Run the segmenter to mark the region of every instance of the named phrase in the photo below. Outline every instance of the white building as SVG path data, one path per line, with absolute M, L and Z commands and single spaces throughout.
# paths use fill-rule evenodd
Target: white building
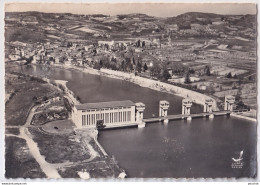
M 114 127 L 117 125 L 130 125 L 136 123 L 135 117 L 135 113 L 136 109 L 135 103 L 129 100 L 124 100 L 126 101 L 114 101 L 108 102 L 90 103 L 75 105 L 72 112 L 72 119 L 78 128 L 91 127 L 96 127 L 97 120 L 98 121 L 102 121 L 106 127 Z

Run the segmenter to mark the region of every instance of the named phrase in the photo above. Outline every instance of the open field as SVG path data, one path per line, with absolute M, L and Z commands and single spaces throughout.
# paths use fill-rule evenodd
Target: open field
M 26 143 L 24 139 L 22 139 L 15 137 L 11 137 L 7 136 L 5 140 L 6 151 L 5 154 L 5 166 L 6 172 L 5 174 L 6 178 L 46 178 L 45 174 L 41 170 L 39 165 L 29 152 L 29 150 Z
M 5 134 L 19 135 L 20 133 L 19 128 L 6 128 L 5 130 Z
M 29 131 L 32 136 L 34 141 L 37 142 L 41 154 L 45 156 L 46 161 L 50 163 L 56 163 L 73 162 L 77 162 L 85 160 L 90 158 L 90 155 L 87 147 L 81 144 L 80 140 L 77 139 L 73 133 L 65 134 L 51 134 L 42 130 L 43 129 L 35 128 L 29 128 Z
M 51 164 L 58 169 L 59 174 L 64 178 L 80 178 L 78 172 L 82 172 L 86 171 L 90 176 L 92 178 L 117 177 L 123 170 L 119 167 L 114 159 L 104 155 L 98 146 L 93 138 L 93 133 L 89 130 L 83 130 L 79 132 L 76 132 L 72 129 L 76 126 L 69 120 L 64 120 L 62 121 L 56 121 L 47 123 L 41 127 L 35 128 L 29 128 L 30 135 L 37 144 L 39 148 L 40 152 L 45 158 L 46 161 Z
M 45 96 L 48 97 L 48 94 L 52 93 L 55 89 L 50 87 L 47 83 L 40 81 L 35 80 L 35 78 L 28 77 L 23 75 L 16 75 L 16 77 L 12 79 L 13 80 L 8 79 L 8 74 L 6 74 L 6 89 L 7 93 L 10 92 L 15 92 L 15 94 L 9 101 L 6 105 L 5 109 L 5 113 L 6 125 L 9 126 L 14 126 L 23 125 L 25 122 L 28 113 L 31 108 L 35 103 L 34 97 L 41 97 Z
M 51 103 L 46 106 L 39 107 L 37 110 L 38 112 L 35 114 L 34 115 L 32 120 L 31 125 L 41 125 L 51 121 L 68 119 L 68 113 L 64 106 L 63 100 L 59 100 L 58 102 Z
M 88 162 L 83 162 L 77 165 L 73 165 L 60 168 L 59 171 L 62 177 L 66 178 L 69 177 L 75 178 L 79 178 L 79 176 L 78 172 L 87 171 L 91 178 L 102 178 L 107 177 L 112 178 L 116 178 L 118 177 L 120 173 L 124 172 L 124 170 L 120 168 L 117 164 L 117 161 L 112 157 L 103 155 L 103 154 L 100 149 L 97 145 L 95 141 L 93 139 L 89 142 L 93 149 L 99 153 L 99 156 L 96 156 L 92 161 Z

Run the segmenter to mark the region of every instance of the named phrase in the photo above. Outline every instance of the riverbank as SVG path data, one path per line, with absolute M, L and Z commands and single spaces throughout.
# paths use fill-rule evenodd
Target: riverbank
M 255 122 L 257 122 L 257 119 L 249 117 L 242 115 L 240 115 L 236 113 L 231 113 L 230 116 L 235 117 L 241 119 L 247 120 Z
M 136 76 L 132 73 L 125 73 L 120 71 L 116 71 L 102 68 L 99 70 L 87 67 L 81 67 L 70 65 L 64 65 L 56 64 L 53 66 L 60 68 L 70 70 L 77 70 L 86 73 L 96 75 L 102 75 L 111 78 L 127 81 L 133 83 L 142 87 L 144 87 L 158 91 L 176 95 L 183 98 L 190 98 L 194 101 L 193 102 L 197 104 L 204 105 L 206 99 L 210 98 L 211 99 L 213 98 L 212 97 L 187 89 L 163 82 L 158 81 L 138 76 Z M 219 110 L 217 106 L 215 99 L 214 101 L 213 110 Z
M 52 80 L 45 78 L 41 78 L 30 75 L 24 75 L 21 73 L 16 73 L 16 78 L 9 79 L 7 86 L 10 91 L 19 87 L 19 91 L 6 105 L 6 117 L 11 118 L 13 114 L 9 109 L 13 104 L 12 112 L 18 112 L 22 110 L 25 114 L 17 115 L 19 117 L 22 115 L 26 119 L 24 124 L 20 119 L 14 119 L 18 122 L 6 122 L 6 149 L 8 156 L 6 156 L 6 177 L 11 178 L 17 178 L 21 177 L 26 178 L 80 178 L 84 179 L 93 178 L 121 178 L 125 171 L 117 165 L 113 158 L 107 155 L 97 140 L 97 130 L 81 130 L 75 129 L 74 123 L 69 119 L 60 120 L 56 121 L 52 120 L 42 124 L 31 124 L 37 115 L 53 107 L 62 106 L 53 100 L 53 96 L 60 96 L 74 104 L 80 103 L 76 98 L 74 93 L 68 89 L 64 80 Z M 19 105 L 23 105 L 20 101 L 26 99 L 28 104 L 33 103 L 32 107 L 27 106 L 22 109 Z M 31 169 L 27 169 L 27 165 L 17 162 L 21 160 L 27 162 L 31 165 Z M 13 153 L 12 149 L 13 143 L 20 152 Z M 20 144 L 23 148 L 16 146 Z M 23 94 L 23 98 L 19 96 Z M 20 97 L 19 101 L 16 97 Z M 34 103 L 37 99 L 38 103 Z M 39 99 L 43 99 L 41 102 Z

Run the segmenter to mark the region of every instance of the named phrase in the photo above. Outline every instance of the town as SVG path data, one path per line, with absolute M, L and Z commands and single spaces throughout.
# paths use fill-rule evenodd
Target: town
M 32 12 L 24 13 L 7 13 L 5 18 L 6 40 L 5 54 L 6 62 L 17 61 L 22 64 L 36 64 L 74 66 L 98 69 L 105 68 L 129 73 L 166 82 L 172 84 L 210 95 L 222 106 L 225 95 L 236 95 L 236 107 L 241 108 L 256 108 L 256 26 L 252 23 L 257 18 L 253 15 L 233 16 L 223 16 L 215 14 L 191 13 L 183 14 L 173 18 L 158 18 L 140 14 L 119 15 L 119 16 L 59 14 L 51 14 Z M 31 38 L 26 38 L 28 32 Z M 14 27 L 16 33 L 12 33 Z M 12 34 L 9 38 L 10 31 Z

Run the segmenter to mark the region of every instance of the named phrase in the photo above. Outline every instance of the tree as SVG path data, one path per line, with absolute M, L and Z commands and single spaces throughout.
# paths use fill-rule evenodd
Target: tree
M 143 41 L 142 44 L 142 48 L 146 47 L 145 46 L 145 41 Z
M 150 68 L 151 76 L 155 76 L 158 77 L 161 71 L 161 69 L 158 63 L 156 61 L 153 66 Z
M 101 66 L 100 67 L 100 63 L 96 62 L 93 67 L 95 69 L 100 70 Z
M 26 58 L 26 62 L 29 63 L 31 63 L 33 59 L 33 56 L 28 57 L 30 58 Z
M 35 96 L 33 96 L 33 101 L 37 101 L 37 97 Z
M 184 83 L 187 84 L 191 83 L 190 75 L 189 70 L 186 74 Z
M 194 74 L 195 72 L 195 70 L 193 69 L 189 69 L 190 74 Z
M 171 79 L 171 76 L 167 68 L 164 68 L 163 71 L 163 81 L 167 81 L 170 77 Z
M 173 70 L 173 72 L 174 74 L 183 75 L 184 73 L 187 69 L 188 68 L 181 63 L 179 62 L 171 62 L 170 66 Z
M 232 78 L 232 75 L 230 71 L 226 76 L 228 78 Z
M 125 67 L 128 72 L 129 72 L 133 71 L 133 66 L 131 62 L 130 61 L 126 62 L 126 63 Z
M 100 59 L 99 63 L 100 69 L 103 65 L 103 61 L 101 60 Z
M 242 109 L 247 108 L 247 107 L 241 99 L 237 104 L 237 109 Z
M 142 41 L 138 40 L 136 44 L 137 47 L 140 47 L 141 44 L 139 43 Z
M 242 89 L 240 85 L 239 85 L 237 93 L 235 97 L 235 101 L 238 102 L 242 100 L 241 96 L 242 94 Z
M 243 101 L 241 95 L 242 95 L 241 88 L 242 87 L 239 87 L 237 95 L 235 96 L 235 100 L 237 107 L 237 109 L 241 109 L 246 108 L 246 106 Z
M 135 51 L 135 49 L 131 47 L 128 47 L 128 53 L 130 53 L 133 58 Z
M 68 42 L 67 45 L 67 47 L 72 47 L 72 42 Z
M 81 99 L 77 94 L 76 98 L 79 102 Z
M 123 71 L 125 71 L 126 66 L 125 63 L 124 59 L 121 63 L 120 69 Z
M 136 64 L 136 69 L 140 74 L 142 70 L 142 66 L 140 62 L 138 60 L 137 66 Z
M 199 54 L 199 50 L 195 50 L 197 49 L 193 50 L 193 53 L 197 55 Z
M 112 57 L 111 59 L 111 63 L 112 62 L 116 63 L 116 61 L 117 63 L 116 58 Z
M 211 75 L 210 68 L 208 65 L 206 66 L 205 66 L 204 70 L 204 74 L 208 76 L 210 76 Z
M 148 70 L 147 64 L 145 63 L 143 68 L 144 72 L 147 70 Z
M 48 100 L 48 98 L 49 97 L 45 96 L 41 99 L 44 101 Z
M 94 47 L 93 52 L 94 54 L 92 55 L 96 55 L 97 53 L 96 47 L 95 49 Z
M 133 56 L 133 60 L 132 58 L 133 65 L 136 65 L 134 57 Z M 138 62 L 139 62 L 139 61 L 138 60 Z

